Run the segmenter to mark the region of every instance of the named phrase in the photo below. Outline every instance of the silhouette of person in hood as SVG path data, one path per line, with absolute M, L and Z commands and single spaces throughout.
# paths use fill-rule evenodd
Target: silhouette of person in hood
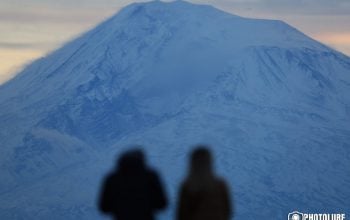
M 190 168 L 188 176 L 182 184 L 179 195 L 177 207 L 177 220 L 228 220 L 231 216 L 231 207 L 228 189 L 226 183 L 215 175 L 212 168 L 212 160 L 210 152 L 206 146 L 200 146 L 192 152 L 190 160 Z
M 121 220 L 153 220 L 155 212 L 166 208 L 167 204 L 167 200 L 159 177 L 156 172 L 145 166 L 144 153 L 140 150 L 133 150 L 125 153 L 118 159 L 118 168 L 108 176 L 105 180 L 101 191 L 99 203 L 99 208 L 103 213 L 111 215 L 116 219 Z

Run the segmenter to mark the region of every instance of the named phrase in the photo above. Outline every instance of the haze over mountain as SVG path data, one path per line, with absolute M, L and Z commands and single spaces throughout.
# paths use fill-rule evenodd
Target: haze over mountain
M 350 58 L 310 38 L 282 21 L 243 18 L 221 11 L 210 6 L 192 4 L 182 1 L 168 3 L 155 1 L 131 4 L 100 25 L 46 57 L 34 62 L 13 79 L 0 88 L 0 196 L 0 216 L 5 219 L 91 219 L 102 218 L 97 212 L 95 203 L 101 179 L 114 164 L 115 154 L 134 144 L 143 144 L 151 163 L 161 170 L 174 206 L 177 188 L 186 170 L 187 154 L 193 145 L 199 143 L 211 144 L 216 157 L 216 168 L 232 185 L 236 205 L 237 219 L 285 219 L 288 213 L 295 210 L 320 213 L 350 213 Z M 161 219 L 171 219 L 173 206 Z

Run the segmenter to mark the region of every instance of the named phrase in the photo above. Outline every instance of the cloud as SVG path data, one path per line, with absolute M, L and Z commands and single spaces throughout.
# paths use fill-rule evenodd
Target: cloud
M 29 43 L 25 43 L 17 42 L 16 43 L 10 42 L 0 42 L 0 48 L 5 49 L 15 49 L 19 50 L 32 49 L 45 49 L 53 46 L 55 44 L 53 43 L 42 43 L 44 42 L 37 43 L 33 42 Z
M 53 24 L 66 23 L 90 23 L 107 17 L 112 15 L 118 9 L 109 8 L 103 10 L 91 9 L 66 9 L 48 8 L 38 7 L 40 8 L 16 9 L 0 9 L 0 21 L 4 22 L 21 23 L 19 24 L 28 23 L 49 23 Z
M 26 50 L 15 50 L 11 49 L 1 48 L 0 51 L 0 60 L 2 61 L 0 67 L 0 85 L 6 81 L 12 78 L 17 73 L 27 64 L 36 59 L 42 56 L 46 53 L 42 50 L 24 49 Z
M 236 9 L 240 11 L 243 9 L 279 13 L 302 14 L 334 14 L 332 15 L 346 14 L 350 13 L 350 0 L 188 0 L 195 3 L 203 3 L 215 5 L 232 9 Z M 0 3 L 0 8 L 15 9 L 23 8 L 27 11 L 31 8 L 38 8 L 36 9 L 44 8 L 48 9 L 49 8 L 59 10 L 66 10 L 83 11 L 93 9 L 98 11 L 112 9 L 116 10 L 135 1 L 131 0 L 59 0 L 61 1 L 53 0 L 48 0 L 44 1 L 40 0 L 2 0 Z
M 193 2 L 203 3 L 207 3 L 219 6 L 220 8 L 224 8 L 229 9 L 232 11 L 237 11 L 252 10 L 260 13 L 289 14 L 299 15 L 300 14 L 317 15 L 321 14 L 328 15 L 333 15 L 350 14 L 350 0 L 193 0 Z

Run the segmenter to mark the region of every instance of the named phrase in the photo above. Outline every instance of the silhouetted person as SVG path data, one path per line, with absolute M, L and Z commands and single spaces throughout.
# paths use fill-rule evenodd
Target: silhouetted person
M 200 146 L 192 152 L 190 164 L 190 170 L 188 175 L 181 187 L 178 201 L 177 214 L 177 220 L 227 220 L 231 218 L 231 206 L 228 189 L 225 182 L 214 174 L 212 167 L 212 161 L 210 151 L 204 146 Z
M 118 164 L 118 168 L 106 178 L 100 195 L 99 208 L 103 213 L 111 215 L 116 219 L 121 220 L 154 220 L 154 213 L 159 210 L 164 209 L 167 205 L 167 200 L 157 173 L 146 166 L 143 152 L 139 150 L 134 150 L 124 153 L 119 159 Z

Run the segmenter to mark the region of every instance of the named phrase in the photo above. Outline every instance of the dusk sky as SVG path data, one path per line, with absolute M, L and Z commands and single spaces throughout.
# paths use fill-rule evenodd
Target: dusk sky
M 43 56 L 59 47 L 66 42 L 95 26 L 100 22 L 116 13 L 121 8 L 135 1 L 125 0 L 5 0 L 0 0 L 0 83 L 4 82 L 33 60 Z M 209 4 L 234 14 L 246 17 L 277 19 L 282 20 L 297 28 L 308 35 L 350 56 L 350 0 L 192 0 L 189 2 Z

